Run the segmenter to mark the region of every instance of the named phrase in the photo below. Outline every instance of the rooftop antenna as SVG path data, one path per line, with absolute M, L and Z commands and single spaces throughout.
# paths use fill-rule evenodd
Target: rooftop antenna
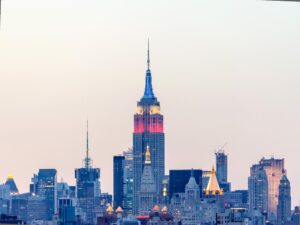
M 87 121 L 87 126 L 86 141 L 86 156 L 84 160 L 84 164 L 85 168 L 90 168 L 91 166 L 91 160 L 89 156 L 89 142 L 88 127 L 88 119 Z
M 150 70 L 150 56 L 149 43 L 149 37 L 148 39 L 148 45 L 147 58 L 147 69 Z M 0 0 L 0 1 L 1 1 L 2 0 Z

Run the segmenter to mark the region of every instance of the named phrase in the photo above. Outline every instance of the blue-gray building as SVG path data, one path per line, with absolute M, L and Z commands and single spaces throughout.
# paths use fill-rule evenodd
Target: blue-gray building
M 38 217 L 42 220 L 48 221 L 52 220 L 53 216 L 53 215 L 57 213 L 57 170 L 55 169 L 39 169 L 39 171 L 37 175 L 35 173 L 32 179 L 31 191 L 35 194 L 33 198 L 33 208 L 37 205 L 42 204 L 41 202 L 45 201 L 46 212 L 45 217 L 39 216 Z M 40 197 L 38 199 L 35 196 L 36 196 Z M 38 214 L 33 214 L 36 215 Z
M 119 206 L 123 209 L 126 214 L 128 215 L 132 214 L 133 196 L 133 158 L 132 149 L 129 148 L 128 150 L 123 152 L 123 155 L 115 156 L 114 157 L 114 179 L 113 177 L 114 183 L 114 209 L 115 209 Z
M 280 180 L 279 189 L 278 203 L 277 210 L 277 224 L 279 225 L 283 225 L 288 221 L 291 219 L 291 188 L 290 183 L 286 175 L 285 173 Z
M 113 188 L 114 204 L 113 204 L 115 211 L 119 206 L 122 208 L 124 208 L 124 197 L 125 199 L 124 190 L 124 166 L 125 156 L 114 156 L 113 159 Z
M 58 201 L 58 209 L 59 219 L 58 224 L 61 225 L 74 225 L 78 224 L 77 221 L 76 213 L 75 212 L 75 208 L 74 199 L 68 198 L 60 198 Z
M 203 197 L 202 196 L 202 170 L 198 169 L 194 170 L 189 170 L 188 169 L 184 170 L 170 170 L 169 175 L 169 191 L 168 189 L 169 198 L 170 202 L 173 195 L 174 194 L 181 193 L 185 193 L 185 188 L 190 179 L 192 172 L 193 171 L 193 175 L 197 184 L 198 184 L 200 190 L 199 198 Z
M 86 156 L 82 163 L 84 164 L 82 168 L 75 169 L 76 187 L 77 208 L 78 208 L 79 215 L 82 221 L 82 224 L 88 225 L 89 224 L 94 224 L 96 220 L 96 216 L 103 211 L 103 207 L 101 205 L 101 201 L 100 192 L 101 194 L 100 185 L 100 180 L 99 182 L 100 174 L 100 168 L 93 168 L 91 159 L 89 155 L 89 147 L 88 130 L 87 128 L 86 149 Z
M 134 184 L 133 188 L 134 192 L 133 201 L 133 214 L 137 215 L 139 206 L 138 204 L 139 200 L 138 192 L 140 192 L 141 184 L 141 179 L 144 167 L 145 155 L 146 147 L 149 146 L 151 150 L 151 158 L 156 186 L 156 191 L 158 198 L 162 193 L 162 183 L 164 178 L 165 168 L 165 138 L 163 126 L 164 120 L 163 116 L 160 112 L 160 103 L 155 96 L 152 87 L 152 77 L 150 67 L 149 46 L 148 42 L 148 55 L 146 75 L 146 81 L 144 95 L 137 104 L 137 109 L 134 118 L 133 148 L 133 180 Z
M 230 191 L 231 187 L 231 185 L 228 181 L 228 157 L 223 150 L 220 150 L 215 153 L 216 159 L 216 174 L 219 184 L 220 188 L 225 192 L 226 192 Z

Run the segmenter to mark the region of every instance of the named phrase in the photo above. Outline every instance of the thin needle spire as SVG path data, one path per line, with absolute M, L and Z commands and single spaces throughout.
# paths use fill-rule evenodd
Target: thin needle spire
M 150 55 L 149 42 L 149 37 L 148 39 L 148 45 L 147 58 L 147 69 L 150 70 Z
M 86 139 L 86 156 L 84 160 L 84 164 L 85 168 L 90 168 L 91 166 L 91 160 L 89 156 L 89 136 L 88 129 L 89 129 L 88 125 L 88 121 L 87 119 L 87 124 Z

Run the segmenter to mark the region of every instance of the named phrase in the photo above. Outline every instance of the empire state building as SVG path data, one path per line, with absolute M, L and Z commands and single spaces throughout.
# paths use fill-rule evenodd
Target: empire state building
M 160 103 L 155 96 L 152 87 L 152 77 L 150 68 L 150 64 L 149 41 L 148 43 L 148 52 L 145 89 L 143 96 L 137 104 L 137 108 L 134 117 L 133 147 L 133 176 L 134 180 L 133 211 L 134 215 L 138 213 L 139 205 L 139 195 L 141 184 L 141 180 L 144 167 L 145 157 L 147 146 L 151 149 L 151 155 L 152 167 L 154 175 L 157 196 L 157 200 L 161 194 L 163 180 L 165 172 L 165 138 L 163 126 L 163 116 L 160 112 Z

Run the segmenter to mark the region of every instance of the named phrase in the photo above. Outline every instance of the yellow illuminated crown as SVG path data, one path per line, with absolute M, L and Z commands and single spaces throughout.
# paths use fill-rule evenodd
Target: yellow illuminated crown
M 138 106 L 136 109 L 136 114 L 141 115 L 143 114 L 143 110 L 144 111 L 142 106 Z
M 156 105 L 150 107 L 150 112 L 151 116 L 153 114 L 160 114 L 160 107 L 158 106 L 154 106 Z

